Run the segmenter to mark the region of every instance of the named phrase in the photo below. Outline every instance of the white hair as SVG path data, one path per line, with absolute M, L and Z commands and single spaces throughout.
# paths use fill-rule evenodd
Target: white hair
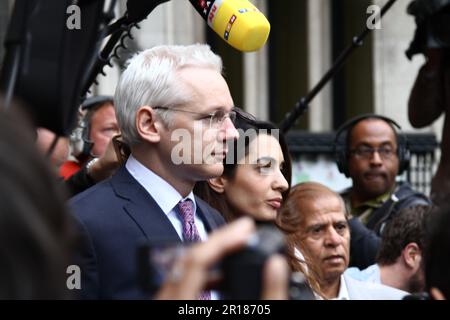
M 196 44 L 187 46 L 171 45 L 158 46 L 138 53 L 128 61 L 128 66 L 121 76 L 115 92 L 114 103 L 118 121 L 124 141 L 131 146 L 141 141 L 135 126 L 137 110 L 142 106 L 170 106 L 187 103 L 192 99 L 191 93 L 179 78 L 178 73 L 182 68 L 191 67 L 210 68 L 222 74 L 222 59 L 217 55 L 213 53 L 208 45 Z M 167 113 L 157 110 L 167 125 L 168 122 Z

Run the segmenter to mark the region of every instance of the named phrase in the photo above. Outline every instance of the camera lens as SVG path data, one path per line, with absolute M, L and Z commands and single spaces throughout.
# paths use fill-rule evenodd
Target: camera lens
M 255 236 L 252 236 L 246 247 L 242 250 L 225 258 L 222 265 L 224 279 L 222 288 L 225 299 L 240 300 L 244 299 L 253 300 L 257 300 L 261 298 L 262 278 L 264 265 L 268 258 L 274 254 L 284 253 L 285 247 L 284 235 L 272 224 L 259 224 Z

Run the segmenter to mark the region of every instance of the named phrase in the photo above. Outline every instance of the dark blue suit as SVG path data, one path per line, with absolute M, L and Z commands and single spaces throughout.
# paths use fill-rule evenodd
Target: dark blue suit
M 149 194 L 129 173 L 126 168 L 122 166 L 112 178 L 96 185 L 71 199 L 71 206 L 79 226 L 82 239 L 80 247 L 75 258 L 75 263 L 80 266 L 82 278 L 81 287 L 81 299 L 144 299 L 149 297 L 140 290 L 137 280 L 137 264 L 136 251 L 139 246 L 145 243 L 153 243 L 181 241 L 175 229 L 168 218 Z M 197 213 L 202 220 L 208 232 L 224 224 L 224 220 L 217 210 L 212 208 L 202 200 L 196 197 Z

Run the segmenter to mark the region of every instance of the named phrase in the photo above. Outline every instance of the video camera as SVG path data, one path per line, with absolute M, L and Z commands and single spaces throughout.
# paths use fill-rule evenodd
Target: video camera
M 257 230 L 245 247 L 239 251 L 229 255 L 209 272 L 215 275 L 219 273 L 221 280 L 218 286 L 210 289 L 218 291 L 224 300 L 261 300 L 263 268 L 268 258 L 275 254 L 285 254 L 285 243 L 283 234 L 272 224 L 263 224 L 258 226 Z M 162 285 L 176 260 L 185 253 L 189 245 L 181 243 L 166 243 L 159 245 L 143 245 L 138 251 L 139 282 L 142 289 L 152 296 Z M 289 294 L 291 300 L 311 300 L 316 299 L 305 278 L 297 272 L 290 277 L 289 286 Z
M 450 47 L 450 0 L 414 0 L 409 5 L 407 10 L 408 14 L 413 15 L 417 26 L 414 38 L 406 52 L 408 59 L 411 59 L 415 54 L 424 53 L 427 48 L 445 48 Z

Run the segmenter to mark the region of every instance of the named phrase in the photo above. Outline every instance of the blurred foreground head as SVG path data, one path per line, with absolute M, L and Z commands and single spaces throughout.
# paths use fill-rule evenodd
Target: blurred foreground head
M 55 168 L 59 168 L 67 159 L 69 155 L 69 143 L 68 138 L 64 137 L 59 137 L 57 142 L 50 156 L 50 162 Z M 54 132 L 42 127 L 38 127 L 36 131 L 37 131 L 36 143 L 38 148 L 43 155 L 47 155 L 56 136 Z
M 66 274 L 69 238 L 70 233 L 68 217 L 65 207 L 65 200 L 61 192 L 61 185 L 57 182 L 48 165 L 37 149 L 35 143 L 35 132 L 31 127 L 26 125 L 26 120 L 13 114 L 0 111 L 0 262 L 0 299 L 57 299 L 66 298 Z

